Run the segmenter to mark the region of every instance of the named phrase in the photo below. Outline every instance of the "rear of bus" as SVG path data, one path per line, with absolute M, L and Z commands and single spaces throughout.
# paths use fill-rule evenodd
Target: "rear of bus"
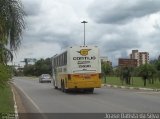
M 84 89 L 82 90 L 93 92 L 94 88 L 100 88 L 101 86 L 101 63 L 99 54 L 99 50 L 98 47 L 94 46 L 77 46 L 69 48 L 67 61 L 68 65 L 68 75 L 69 73 L 68 82 L 68 86 L 66 86 L 70 89 Z

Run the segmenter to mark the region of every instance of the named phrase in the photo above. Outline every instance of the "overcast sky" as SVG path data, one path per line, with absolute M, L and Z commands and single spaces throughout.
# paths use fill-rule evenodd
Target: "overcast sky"
M 81 21 L 85 20 L 89 22 L 86 25 L 86 45 L 95 45 L 99 47 L 101 52 L 101 56 L 106 56 L 116 65 L 118 61 L 118 58 L 127 58 L 132 49 L 137 49 L 140 51 L 145 51 L 150 53 L 150 59 L 157 58 L 160 53 L 160 0 L 22 0 L 23 5 L 25 11 L 27 15 L 25 19 L 26 23 L 26 28 L 23 34 L 22 44 L 19 51 L 18 51 L 14 60 L 15 63 L 18 63 L 26 58 L 38 58 L 36 59 L 51 57 L 59 52 L 63 49 L 69 46 L 78 45 L 83 45 L 83 31 L 84 27 Z

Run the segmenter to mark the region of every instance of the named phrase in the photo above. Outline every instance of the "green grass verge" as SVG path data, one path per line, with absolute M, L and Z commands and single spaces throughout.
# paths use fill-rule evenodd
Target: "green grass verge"
M 4 86 L 2 89 L 0 86 L 0 113 L 13 113 L 14 111 L 14 110 L 13 95 L 11 89 L 9 85 Z
M 146 86 L 144 86 L 144 83 L 141 77 L 132 77 L 131 81 L 131 85 L 126 85 L 124 81 L 122 85 L 122 82 L 119 77 L 106 77 L 106 84 L 115 85 L 122 86 L 135 87 L 150 88 L 156 89 L 160 89 L 160 81 L 158 80 L 155 81 L 154 84 L 149 84 L 148 80 Z M 104 78 L 102 82 L 105 83 Z

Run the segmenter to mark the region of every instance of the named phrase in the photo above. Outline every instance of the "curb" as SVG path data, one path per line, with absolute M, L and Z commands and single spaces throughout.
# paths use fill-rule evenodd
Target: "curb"
M 18 110 L 17 104 L 14 91 L 13 88 L 11 89 L 13 96 L 14 107 L 15 119 L 19 119 Z
M 155 89 L 147 88 L 135 87 L 131 87 L 121 86 L 115 85 L 105 84 L 100 85 L 103 87 L 117 88 L 125 89 L 129 89 L 134 90 L 132 89 L 137 90 L 149 91 L 153 91 L 158 92 L 160 91 L 160 89 Z

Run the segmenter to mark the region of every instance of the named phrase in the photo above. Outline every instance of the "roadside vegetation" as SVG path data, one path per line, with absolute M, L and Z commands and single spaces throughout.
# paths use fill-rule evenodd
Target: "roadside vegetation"
M 24 18 L 24 13 L 21 2 L 18 0 L 0 0 L 0 112 L 13 112 L 14 108 L 13 107 L 13 98 L 12 94 L 11 89 L 8 83 L 9 79 L 11 79 L 12 69 L 13 69 L 12 66 L 8 66 L 7 64 L 8 62 L 13 60 L 13 51 L 15 54 L 19 47 L 21 42 L 21 38 L 22 32 L 25 27 Z
M 14 107 L 13 96 L 10 86 L 7 84 L 2 88 L 0 88 L 0 113 L 13 113 L 14 112 L 14 108 L 12 107 Z
M 102 70 L 103 78 L 102 82 L 105 84 L 117 85 L 120 86 L 120 85 L 125 86 L 139 87 L 156 88 L 160 88 L 160 59 L 156 60 L 152 60 L 149 64 L 140 65 L 140 66 L 135 68 L 131 67 L 120 67 L 110 68 L 112 67 L 103 63 L 102 64 Z
M 135 87 L 150 88 L 156 89 L 160 89 L 160 82 L 157 78 L 157 80 L 155 80 L 154 84 L 152 84 L 148 81 L 146 82 L 146 86 L 144 86 L 144 83 L 141 77 L 132 77 L 131 80 L 131 84 L 129 85 L 124 82 L 122 82 L 122 81 L 119 77 L 115 77 L 111 76 L 113 77 L 106 77 L 106 84 L 104 80 L 103 78 L 103 83 L 105 84 L 115 85 L 120 86 Z
M 24 66 L 23 74 L 21 75 L 28 76 L 40 76 L 42 74 L 50 74 L 51 76 L 52 71 L 51 73 L 52 70 L 51 65 L 52 67 L 50 58 L 46 58 L 48 59 L 41 59 L 36 61 L 34 65 L 29 64 Z M 19 72 L 16 73 L 17 75 L 21 73 Z
M 149 64 L 145 64 L 135 68 L 131 67 L 115 67 L 113 68 L 110 64 L 103 62 L 102 63 L 102 74 L 103 78 L 102 79 L 102 83 L 107 84 L 122 86 L 140 87 L 153 88 L 160 88 L 160 60 L 151 60 Z M 51 74 L 51 62 L 50 58 L 46 58 L 48 59 L 41 59 L 36 61 L 34 65 L 29 65 L 29 64 L 24 67 L 24 71 L 20 73 L 25 76 L 39 76 L 44 73 Z M 16 75 L 21 74 L 17 72 Z

